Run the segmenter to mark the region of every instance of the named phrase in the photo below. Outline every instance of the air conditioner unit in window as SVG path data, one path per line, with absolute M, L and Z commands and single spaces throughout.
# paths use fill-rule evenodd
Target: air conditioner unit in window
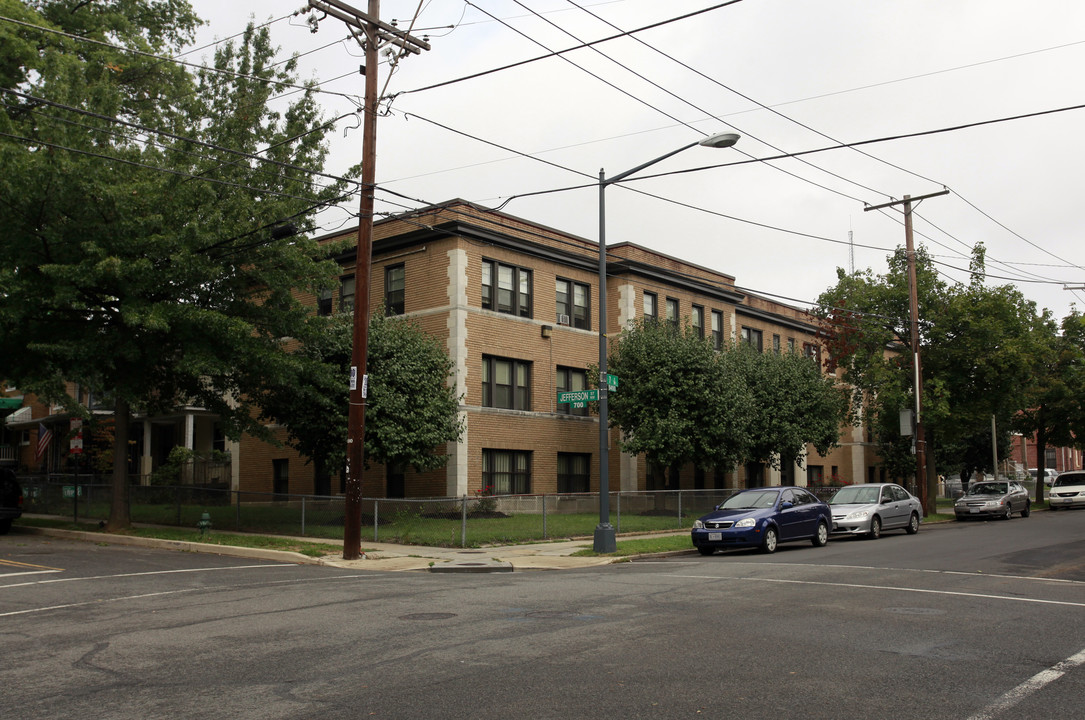
M 556 322 L 560 325 L 570 325 L 570 319 L 569 315 L 565 314 L 559 314 Z

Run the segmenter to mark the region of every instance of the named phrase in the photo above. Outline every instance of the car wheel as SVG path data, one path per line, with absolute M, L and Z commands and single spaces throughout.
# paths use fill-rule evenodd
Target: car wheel
M 1021 512 L 1021 517 L 1026 518 L 1030 516 L 1031 510 L 1030 506 L 1030 502 L 1026 502 L 1024 509 Z
M 870 530 L 868 534 L 868 539 L 879 539 L 881 535 L 881 521 L 878 516 L 874 516 L 871 521 Z
M 9 517 L 8 519 L 0 520 L 0 536 L 8 533 L 11 527 L 12 521 Z
M 701 555 L 708 556 L 714 553 L 715 548 L 711 547 L 699 546 L 697 549 Z
M 777 547 L 778 542 L 778 538 L 776 529 L 772 527 L 767 527 L 765 531 L 763 541 L 760 548 L 763 553 L 768 554 L 774 553 Z
M 1013 512 L 1012 508 L 1012 504 L 1007 503 L 1005 510 L 1002 517 L 1003 520 L 1010 520 Z
M 816 533 L 811 539 L 811 541 L 814 547 L 823 547 L 827 545 L 829 536 L 828 528 L 825 522 L 819 522 Z
M 908 526 L 906 528 L 906 532 L 913 535 L 917 533 L 919 529 L 920 521 L 919 517 L 917 513 L 913 512 L 911 515 Z

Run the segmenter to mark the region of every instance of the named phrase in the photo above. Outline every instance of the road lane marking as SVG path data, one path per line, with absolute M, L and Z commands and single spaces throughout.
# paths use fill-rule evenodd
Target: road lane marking
M 1062 677 L 1068 671 L 1085 663 L 1085 649 L 1076 654 L 1038 673 L 1003 695 L 978 713 L 971 716 L 968 720 L 992 720 L 1000 714 L 1016 705 L 1029 696 Z
M 880 590 L 963 597 L 1004 600 L 1029 603 L 1068 606 L 1085 608 L 1085 603 L 1079 602 L 1060 601 L 989 594 L 942 590 L 848 583 L 745 577 L 667 574 L 666 577 L 682 578 L 687 579 L 747 581 L 783 584 L 810 585 L 846 588 Z
M 211 588 L 199 587 L 134 595 L 112 598 L 96 599 L 82 602 L 35 608 L 0 613 L 0 618 L 21 615 L 30 614 L 123 601 L 197 592 L 207 592 Z M 318 582 L 335 582 L 352 579 L 374 579 L 372 575 L 345 575 L 315 581 L 311 579 L 294 579 L 218 587 L 213 590 L 236 589 L 247 587 L 264 587 L 273 585 L 313 583 Z M 224 569 L 246 569 L 266 566 L 248 566 L 241 568 L 221 568 Z M 161 573 L 153 572 L 151 573 L 137 573 L 132 575 L 157 574 Z M 291 562 L 277 567 L 286 566 L 295 566 Z M 40 583 L 26 583 L 27 585 Z
M 23 568 L 31 568 L 59 572 L 63 570 L 61 569 L 37 564 L 25 563 L 17 561 L 4 559 L 0 559 L 0 565 Z
M 50 579 L 30 582 L 0 585 L 0 589 L 68 582 L 73 582 L 146 576 L 200 572 L 209 572 L 227 570 L 264 569 L 286 567 L 295 567 L 294 563 L 279 563 L 274 564 L 197 568 L 155 571 L 151 571 L 94 576 Z
M 975 577 L 1019 580 L 1048 583 L 1079 584 L 1085 585 L 1085 581 L 1059 578 L 1011 575 L 973 571 L 960 571 L 914 568 L 903 568 L 895 567 L 830 564 L 784 563 L 780 562 L 765 563 L 732 562 L 728 566 L 749 566 L 761 568 L 781 566 L 803 568 L 825 568 L 886 571 L 916 573 L 952 575 Z

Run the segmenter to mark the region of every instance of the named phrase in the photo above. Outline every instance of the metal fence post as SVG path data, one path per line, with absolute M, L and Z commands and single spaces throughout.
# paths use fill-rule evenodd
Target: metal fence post
M 461 499 L 461 547 L 466 547 L 467 529 L 467 496 L 463 495 Z
M 374 534 L 374 542 L 379 542 L 379 513 L 378 500 L 374 498 L 373 505 L 373 512 Z
M 681 528 L 682 526 L 682 492 L 680 489 L 678 492 L 678 527 Z
M 181 492 L 181 488 L 179 486 L 175 488 L 176 508 L 177 508 L 176 519 L 176 524 L 179 528 L 181 526 L 182 504 Z
M 301 533 L 304 537 L 306 533 L 306 496 L 302 495 L 301 520 Z
M 621 509 L 620 505 L 622 493 L 620 491 L 616 493 L 616 532 L 619 533 L 621 532 Z
M 543 534 L 543 538 L 544 540 L 548 539 L 547 520 L 547 508 L 546 501 L 547 497 L 545 493 L 542 496 L 542 512 Z
M 241 527 L 241 492 L 237 491 L 236 503 L 235 526 L 235 530 L 240 531 Z

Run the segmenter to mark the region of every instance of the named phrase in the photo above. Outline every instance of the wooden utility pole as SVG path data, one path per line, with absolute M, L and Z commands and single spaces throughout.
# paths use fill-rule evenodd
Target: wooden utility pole
M 362 172 L 355 270 L 355 296 L 353 312 L 353 335 L 348 426 L 343 558 L 349 560 L 360 558 L 362 481 L 364 459 L 365 404 L 368 386 L 367 365 L 370 306 L 370 278 L 371 272 L 376 150 L 376 122 L 379 108 L 378 83 L 378 51 L 382 42 L 394 44 L 404 52 L 416 53 L 430 48 L 427 43 L 379 20 L 379 0 L 368 0 L 368 12 L 360 11 L 340 0 L 309 0 L 309 6 L 345 22 L 364 49 L 365 89 L 363 111 Z
M 926 466 L 926 442 L 922 420 L 922 371 L 920 345 L 917 278 L 912 225 L 912 197 L 906 194 L 903 200 L 865 207 L 864 212 L 897 205 L 904 205 L 907 264 L 909 285 L 910 330 L 913 359 L 913 378 L 915 401 L 915 443 L 916 465 L 916 486 L 925 515 L 933 514 L 936 510 L 935 496 L 937 491 L 932 491 L 933 478 L 929 476 Z M 949 194 L 948 189 L 938 192 L 914 198 L 915 201 Z

